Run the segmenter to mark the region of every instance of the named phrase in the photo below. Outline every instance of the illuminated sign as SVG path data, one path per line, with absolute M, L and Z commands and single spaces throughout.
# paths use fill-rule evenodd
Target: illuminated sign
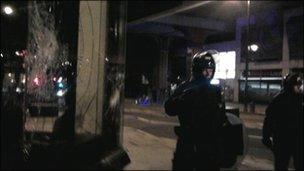
M 235 71 L 236 55 L 235 51 L 230 51 L 226 52 L 221 52 L 217 54 L 214 55 L 214 59 L 216 64 L 216 69 L 214 77 L 216 79 L 234 79 L 235 77 Z

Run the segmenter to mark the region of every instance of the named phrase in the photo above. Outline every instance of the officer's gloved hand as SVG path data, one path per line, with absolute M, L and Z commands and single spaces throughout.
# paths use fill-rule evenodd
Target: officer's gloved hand
M 263 137 L 262 139 L 262 143 L 268 148 L 271 150 L 273 150 L 273 143 L 271 139 L 269 138 L 271 137 Z

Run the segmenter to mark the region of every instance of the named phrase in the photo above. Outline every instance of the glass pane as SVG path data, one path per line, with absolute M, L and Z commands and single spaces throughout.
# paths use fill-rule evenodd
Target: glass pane
M 277 84 L 270 84 L 269 87 L 270 90 L 281 90 L 281 85 Z
M 261 83 L 261 89 L 267 89 L 267 83 Z

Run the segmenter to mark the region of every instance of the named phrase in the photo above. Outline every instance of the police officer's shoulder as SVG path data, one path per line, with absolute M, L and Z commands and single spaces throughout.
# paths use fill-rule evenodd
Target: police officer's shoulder
M 276 103 L 286 100 L 286 92 L 285 91 L 282 91 L 278 92 L 274 97 L 273 96 L 272 103 Z

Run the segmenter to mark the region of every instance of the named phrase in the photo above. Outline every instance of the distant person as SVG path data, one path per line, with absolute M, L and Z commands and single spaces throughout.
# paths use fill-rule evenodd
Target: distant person
M 148 93 L 149 81 L 148 80 L 145 76 L 145 75 L 142 74 L 141 77 L 142 91 L 142 95 L 141 93 L 142 97 L 144 97 L 148 95 Z
M 262 143 L 272 150 L 274 154 L 274 164 L 275 170 L 287 170 L 291 156 L 293 158 L 295 170 L 303 170 L 303 95 L 300 88 L 303 83 L 301 79 L 298 74 L 289 74 L 284 78 L 283 89 L 278 95 L 276 95 L 269 105 L 266 110 L 266 116 L 264 121 L 263 130 L 263 134 Z
M 221 107 L 221 97 L 220 90 L 216 87 L 210 84 L 210 82 L 214 75 L 215 69 L 215 63 L 211 52 L 205 52 L 196 54 L 193 58 L 192 73 L 192 77 L 178 86 L 178 87 L 165 103 L 165 111 L 170 116 L 176 116 L 177 114 L 180 123 L 180 127 L 175 127 L 175 132 L 178 137 L 176 148 L 172 165 L 173 165 L 173 170 L 202 170 L 200 169 L 216 170 L 220 170 L 220 158 L 219 154 L 220 144 L 220 130 L 224 122 L 226 116 Z

